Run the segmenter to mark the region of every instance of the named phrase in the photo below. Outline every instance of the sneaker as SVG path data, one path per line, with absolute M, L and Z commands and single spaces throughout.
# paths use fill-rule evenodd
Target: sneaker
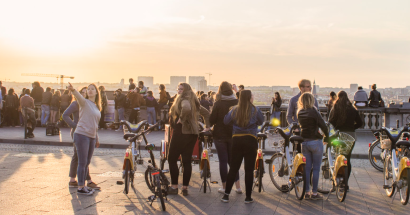
M 249 197 L 246 197 L 245 200 L 246 205 L 247 203 L 251 203 L 254 202 L 253 198 Z
M 225 189 L 221 188 L 219 188 L 218 191 L 219 193 L 224 194 L 225 194 Z
M 180 192 L 184 195 L 182 196 L 187 196 L 188 194 L 188 189 L 182 189 L 182 192 Z
M 323 198 L 323 196 L 321 194 L 317 193 L 316 195 L 312 194 L 310 198 L 310 199 L 315 200 L 322 200 Z
M 91 188 L 95 190 L 100 190 L 101 188 L 99 186 L 98 187 L 96 183 L 92 182 L 91 182 L 87 184 L 87 187 Z
M 243 192 L 241 188 L 237 188 L 239 189 L 236 189 L 236 193 L 238 194 L 242 194 Z
M 94 193 L 92 192 L 88 189 L 85 187 L 82 188 L 77 190 L 77 195 L 91 195 Z
M 176 188 L 168 187 L 168 191 L 167 194 L 170 195 L 178 195 L 178 188 Z
M 78 187 L 78 182 L 76 181 L 72 182 L 69 182 L 69 186 L 70 188 L 74 188 Z
M 222 202 L 227 203 L 229 202 L 229 195 L 227 194 L 225 194 L 221 199 Z
M 305 194 L 304 199 L 310 199 L 311 198 L 311 194 L 307 194 L 309 193 Z
M 92 193 L 94 193 L 95 190 L 89 187 L 85 186 L 87 190 L 91 192 Z
M 118 132 L 119 131 L 121 131 L 122 133 L 123 129 L 116 129 L 118 130 L 114 130 Z

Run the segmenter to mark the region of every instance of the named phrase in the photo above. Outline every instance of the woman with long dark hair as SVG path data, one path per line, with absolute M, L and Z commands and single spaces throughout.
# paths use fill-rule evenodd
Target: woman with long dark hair
M 85 98 L 69 83 L 70 85 L 68 88 L 73 94 L 77 101 L 79 105 L 79 120 L 76 128 L 74 134 L 74 140 L 77 151 L 78 159 L 77 178 L 78 182 L 78 186 L 77 195 L 92 195 L 94 192 L 94 190 L 85 186 L 86 175 L 88 174 L 88 167 L 90 163 L 95 147 L 99 147 L 98 132 L 98 127 L 99 121 L 101 117 L 101 100 L 99 90 L 95 84 L 90 84 L 87 88 L 87 94 Z
M 274 119 L 278 119 L 275 121 L 273 121 L 273 123 L 271 123 L 273 126 L 278 126 L 280 123 L 280 116 L 281 112 L 280 108 L 282 104 L 282 100 L 279 92 L 275 92 L 274 95 L 273 99 L 272 97 L 271 110 L 271 122 L 272 122 L 273 118 Z
M 340 91 L 337 96 L 337 100 L 335 101 L 333 109 L 330 112 L 329 121 L 335 128 L 341 132 L 347 133 L 356 139 L 355 130 L 361 127 L 363 123 L 358 111 L 352 104 L 349 99 L 347 93 L 344 91 Z M 348 178 L 350 177 L 351 171 L 351 162 L 350 162 L 352 150 L 353 150 L 355 143 L 354 143 L 350 151 L 346 156 L 348 163 Z M 349 187 L 346 188 L 349 189 Z
M 226 125 L 233 124 L 232 141 L 232 158 L 230 168 L 227 179 L 225 193 L 221 201 L 225 202 L 229 202 L 229 196 L 243 159 L 245 166 L 245 182 L 246 194 L 245 203 L 249 203 L 253 202 L 251 195 L 252 191 L 253 175 L 257 153 L 258 145 L 257 139 L 258 125 L 262 125 L 264 121 L 264 117 L 260 109 L 253 105 L 253 96 L 250 90 L 242 90 L 239 95 L 239 100 L 238 105 L 234 106 L 224 117 L 224 122 Z
M 60 108 L 61 100 L 61 92 L 58 90 L 57 89 L 54 93 L 54 95 L 52 97 L 50 105 L 50 119 L 51 123 L 56 123 L 57 119 L 56 116 Z
M 19 101 L 18 97 L 15 93 L 14 89 L 12 88 L 10 88 L 6 97 L 5 101 L 5 118 L 4 120 L 7 125 L 13 127 L 18 125 L 18 113 Z
M 336 100 L 337 99 L 336 94 L 335 92 L 331 91 L 329 95 L 329 100 L 327 104 L 326 104 L 328 111 L 329 114 L 330 112 L 333 107 Z
M 180 83 L 178 86 L 178 94 L 173 105 L 170 109 L 170 124 L 172 128 L 172 138 L 170 144 L 168 160 L 171 178 L 171 186 L 169 189 L 168 194 L 178 194 L 178 182 L 179 170 L 177 164 L 177 159 L 181 156 L 184 168 L 182 193 L 184 196 L 188 195 L 188 187 L 192 172 L 191 159 L 193 150 L 199 134 L 198 115 L 200 115 L 205 119 L 206 129 L 204 130 L 209 130 L 209 113 L 205 108 L 201 107 L 197 97 L 188 83 Z
M 219 163 L 219 167 L 220 175 L 222 183 L 222 188 L 219 189 L 218 192 L 223 194 L 225 193 L 227 177 L 228 177 L 228 167 L 231 163 L 232 153 L 232 132 L 233 128 L 232 124 L 225 125 L 223 121 L 226 114 L 229 112 L 230 108 L 238 104 L 238 100 L 235 95 L 232 89 L 232 85 L 228 82 L 225 81 L 220 84 L 214 105 L 210 117 L 210 122 L 212 127 L 214 125 L 213 133 L 213 137 L 215 145 L 217 152 Z M 243 193 L 240 186 L 239 175 L 239 171 L 235 177 L 236 193 Z

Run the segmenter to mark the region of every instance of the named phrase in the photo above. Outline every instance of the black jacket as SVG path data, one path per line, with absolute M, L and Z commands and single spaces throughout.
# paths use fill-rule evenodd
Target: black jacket
M 380 103 L 381 99 L 382 100 L 380 92 L 379 92 L 376 90 L 372 90 L 371 92 L 370 90 L 369 102 L 370 100 L 369 105 L 371 107 L 379 107 Z
M 297 116 L 301 129 L 301 136 L 306 140 L 310 140 L 321 139 L 322 137 L 318 130 L 320 128 L 323 132 L 325 134 L 325 138 L 323 140 L 324 142 L 328 142 L 329 134 L 328 129 L 325 122 L 321 116 L 318 110 L 314 107 L 312 108 L 304 109 L 300 110 L 297 114 Z
M 271 109 L 271 114 L 274 112 L 278 112 L 280 111 L 281 103 L 282 105 L 282 101 L 283 100 L 279 99 L 274 102 L 272 98 Z
M 116 95 L 114 100 L 115 104 L 115 109 L 124 108 L 125 108 L 126 100 L 126 96 L 122 94 L 121 94 L 118 96 Z
M 146 106 L 149 107 L 157 107 L 158 103 L 156 99 L 152 97 L 148 97 L 148 95 L 145 99 L 146 103 Z
M 338 130 L 342 132 L 353 132 L 357 129 L 361 127 L 363 123 L 358 111 L 353 107 L 349 106 L 346 111 L 346 117 L 347 115 L 345 122 L 340 124 L 337 124 L 339 115 L 338 115 L 334 113 L 334 109 L 331 110 L 329 116 L 329 122 L 334 126 L 336 130 Z
M 214 126 L 213 135 L 214 139 L 221 139 L 232 138 L 232 135 L 233 125 L 225 125 L 223 121 L 225 116 L 229 111 L 231 107 L 237 105 L 239 100 L 235 99 L 233 100 L 219 100 L 214 103 L 212 111 L 210 117 L 210 122 L 211 126 L 216 125 Z
M 32 90 L 32 91 L 30 95 L 34 100 L 35 103 L 41 103 L 42 101 L 42 96 L 44 92 L 44 89 L 41 87 L 34 87 Z
M 42 98 L 42 104 L 50 105 L 52 97 L 52 93 L 51 92 L 47 92 L 47 91 L 43 93 Z

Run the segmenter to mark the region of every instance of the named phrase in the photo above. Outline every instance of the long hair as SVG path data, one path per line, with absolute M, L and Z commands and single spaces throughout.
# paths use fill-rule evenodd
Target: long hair
M 354 108 L 348 97 L 347 93 L 344 91 L 339 91 L 337 97 L 338 97 L 334 104 L 333 109 L 333 113 L 334 111 L 332 118 L 329 119 L 329 121 L 333 120 L 336 116 L 336 125 L 333 126 L 342 126 L 345 122 L 347 118 L 349 108 Z
M 94 86 L 95 90 L 96 90 L 97 94 L 95 98 L 95 101 L 94 101 L 98 109 L 101 111 L 101 99 L 100 92 L 97 86 L 95 86 L 97 85 L 93 83 L 91 84 L 87 87 L 87 88 L 91 86 Z M 86 99 L 89 99 L 88 93 L 87 92 Z
M 217 101 L 221 99 L 222 97 L 222 95 L 224 95 L 228 96 L 233 94 L 232 86 L 229 82 L 225 81 L 224 81 L 220 84 L 217 94 L 216 92 L 215 100 Z
M 200 104 L 198 99 L 196 95 L 192 90 L 191 86 L 187 83 L 179 83 L 177 86 L 182 85 L 184 89 L 182 93 L 178 95 L 175 99 L 175 101 L 170 109 L 170 115 L 174 123 L 178 115 L 180 115 L 181 111 L 181 104 L 183 100 L 188 100 L 190 104 L 191 108 L 191 118 L 195 119 L 195 121 L 198 121 L 198 116 L 197 112 L 200 108 Z
M 80 93 L 84 90 L 87 90 L 87 89 L 87 87 L 82 87 L 79 91 L 80 95 L 82 94 Z M 75 97 L 73 98 L 76 100 L 77 100 Z M 87 95 L 87 91 L 86 92 L 85 94 Z
M 315 101 L 314 97 L 311 93 L 307 92 L 305 92 L 299 97 L 298 104 L 298 108 L 297 112 L 299 112 L 301 110 L 310 109 L 308 108 L 313 108 L 314 106 Z
M 54 93 L 55 96 L 56 94 L 59 98 L 61 96 L 61 92 L 58 90 L 57 89 Z
M 165 85 L 164 84 L 160 84 L 159 87 L 160 91 L 164 91 L 165 89 Z
M 251 100 L 252 96 L 252 92 L 249 90 L 242 90 L 240 94 L 239 100 L 237 105 L 233 107 L 231 115 L 232 117 L 240 127 L 246 127 L 248 124 L 252 116 L 256 114 L 256 107 L 252 104 Z M 255 111 L 252 113 L 253 108 Z
M 278 96 L 277 100 L 281 101 L 282 100 L 279 92 L 275 92 L 274 94 L 278 95 Z

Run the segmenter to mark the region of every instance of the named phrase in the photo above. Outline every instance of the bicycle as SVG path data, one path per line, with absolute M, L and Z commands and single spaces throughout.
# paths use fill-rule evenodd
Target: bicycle
M 404 206 L 408 203 L 409 199 L 410 173 L 410 159 L 408 158 L 410 155 L 410 144 L 409 140 L 410 134 L 409 123 L 405 126 L 397 129 L 390 129 L 383 127 L 379 132 L 380 141 L 382 149 L 386 150 L 387 154 L 384 161 L 383 174 L 384 181 L 383 188 L 386 192 L 387 196 L 392 197 L 392 202 L 394 201 L 395 195 L 399 192 L 401 202 Z
M 278 190 L 289 194 L 292 189 L 295 188 L 295 194 L 298 200 L 303 200 L 306 189 L 305 191 L 305 184 L 306 178 L 305 173 L 306 159 L 303 154 L 297 152 L 297 148 L 298 144 L 300 144 L 305 140 L 300 136 L 296 135 L 290 136 L 294 130 L 298 127 L 296 123 L 293 123 L 286 128 L 282 128 L 278 127 L 275 130 L 276 133 L 280 133 L 285 140 L 284 145 L 284 153 L 280 152 L 274 154 L 271 158 L 269 162 L 271 179 L 273 183 Z M 293 145 L 293 150 L 292 155 L 289 150 L 289 145 L 290 141 Z M 275 174 L 276 167 L 278 167 L 277 173 Z M 275 177 L 276 175 L 280 178 Z M 281 181 L 280 183 L 279 178 Z
M 201 155 L 201 159 L 199 167 L 200 169 L 201 175 L 201 179 L 203 179 L 203 181 L 199 190 L 200 191 L 201 191 L 203 187 L 203 192 L 206 193 L 207 187 L 208 186 L 211 193 L 210 180 L 211 182 L 212 183 L 216 183 L 211 181 L 210 162 L 209 158 L 214 156 L 212 155 L 211 149 L 213 140 L 212 139 L 212 133 L 209 131 L 203 131 L 199 133 L 199 138 L 200 140 L 203 144 L 203 149 Z M 209 181 L 207 180 L 209 177 Z
M 122 120 L 119 125 L 125 127 L 124 132 L 125 133 L 123 138 L 129 142 L 129 146 L 126 150 L 123 163 L 123 177 L 125 186 L 124 187 L 124 193 L 128 195 L 130 183 L 133 188 L 134 186 L 134 175 L 137 170 L 137 165 L 144 164 L 141 155 L 140 148 L 140 144 L 142 140 L 142 137 L 136 139 L 132 138 L 137 134 L 140 134 L 142 129 L 147 125 L 147 121 L 142 121 L 137 124 L 132 124 L 128 121 Z
M 262 183 L 262 179 L 265 172 L 264 167 L 263 157 L 264 153 L 263 154 L 262 148 L 267 137 L 268 136 L 264 133 L 258 132 L 260 133 L 257 133 L 258 144 L 257 155 L 255 164 L 254 177 L 254 183 L 253 190 L 257 185 L 259 194 L 262 190 L 265 191 Z M 261 130 L 264 131 L 263 127 Z
M 143 119 L 141 126 L 149 126 L 146 130 L 142 131 L 138 134 L 131 134 L 134 136 L 129 140 L 134 142 L 137 141 L 142 142 L 142 139 L 146 144 L 145 149 L 149 152 L 150 156 L 150 160 L 148 160 L 148 164 L 149 163 L 145 172 L 145 181 L 147 185 L 150 190 L 154 195 L 148 197 L 148 199 L 151 203 L 151 207 L 153 203 L 157 199 L 161 212 L 166 210 L 164 199 L 167 200 L 167 195 L 169 184 L 170 184 L 165 174 L 169 172 L 168 170 L 162 170 L 157 166 L 153 152 L 155 145 L 153 144 L 149 144 L 145 136 L 152 131 L 158 126 L 159 122 L 154 125 L 149 125 L 147 121 Z
M 336 195 L 339 201 L 342 202 L 345 200 L 347 194 L 348 172 L 348 162 L 345 156 L 349 153 L 355 141 L 353 137 L 346 133 L 340 132 L 335 130 L 333 126 L 329 123 L 327 123 L 329 132 L 329 142 L 326 146 L 326 151 L 325 155 L 322 160 L 321 169 L 321 177 L 319 177 L 319 182 L 318 191 L 324 194 L 328 194 L 326 200 L 327 200 L 332 192 L 336 191 Z M 311 173 L 311 183 L 313 176 Z

